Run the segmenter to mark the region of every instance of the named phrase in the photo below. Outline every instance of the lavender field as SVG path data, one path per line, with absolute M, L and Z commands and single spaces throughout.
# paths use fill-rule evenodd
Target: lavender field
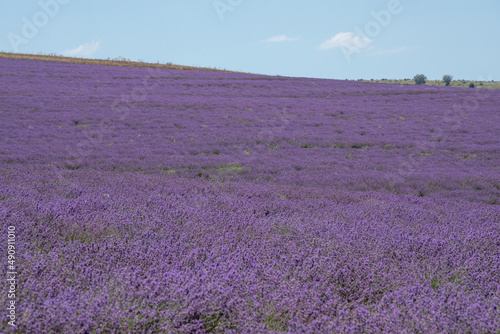
M 500 333 L 500 90 L 445 87 L 405 86 L 334 80 L 260 76 L 248 74 L 119 67 L 9 59 L 0 59 L 0 220 L 3 234 L 0 299 L 2 306 L 0 332 L 39 333 Z M 16 227 L 16 329 L 9 326 L 6 308 L 7 284 L 7 227 Z

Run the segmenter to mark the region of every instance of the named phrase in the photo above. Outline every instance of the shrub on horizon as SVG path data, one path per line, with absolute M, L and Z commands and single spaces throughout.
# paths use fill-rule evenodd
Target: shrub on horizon
M 450 86 L 451 80 L 452 82 L 453 76 L 451 75 L 447 75 L 449 74 L 443 76 L 443 82 L 444 82 L 446 86 Z
M 423 74 L 416 74 L 414 78 L 415 84 L 420 85 L 424 85 L 426 83 L 427 77 Z

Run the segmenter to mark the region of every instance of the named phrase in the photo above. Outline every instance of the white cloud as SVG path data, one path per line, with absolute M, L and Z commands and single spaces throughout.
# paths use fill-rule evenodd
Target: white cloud
M 272 37 L 265 40 L 264 42 L 267 43 L 277 43 L 282 42 L 295 41 L 299 39 L 297 38 L 292 38 L 288 37 L 285 35 L 278 35 L 273 37 Z
M 374 41 L 369 38 L 357 36 L 354 32 L 342 32 L 337 34 L 331 38 L 327 40 L 320 45 L 319 49 L 324 50 L 335 48 L 356 49 L 361 49 L 366 47 Z
M 96 52 L 99 48 L 100 42 L 97 42 L 94 41 L 80 45 L 76 48 L 64 51 L 63 54 L 64 56 L 75 57 L 89 57 Z

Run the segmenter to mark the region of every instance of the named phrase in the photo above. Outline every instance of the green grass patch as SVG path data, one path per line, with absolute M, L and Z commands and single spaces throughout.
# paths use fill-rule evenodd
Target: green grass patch
M 206 332 L 211 333 L 215 331 L 219 325 L 221 319 L 223 315 L 222 309 L 218 311 L 204 317 L 203 320 L 204 323 L 203 328 Z
M 265 316 L 265 321 L 266 327 L 268 330 L 275 331 L 279 331 L 283 332 L 288 330 L 287 320 L 289 320 L 287 318 L 279 315 L 277 315 L 274 311 Z
M 279 146 L 273 145 L 269 147 L 268 146 L 268 151 L 273 152 L 271 151 L 279 150 L 280 148 Z
M 478 156 L 475 154 L 470 153 L 466 153 L 462 155 L 459 155 L 457 156 L 463 160 L 470 160 L 475 158 Z
M 217 168 L 217 171 L 222 172 L 238 172 L 244 169 L 246 169 L 246 167 L 234 165 L 222 165 Z

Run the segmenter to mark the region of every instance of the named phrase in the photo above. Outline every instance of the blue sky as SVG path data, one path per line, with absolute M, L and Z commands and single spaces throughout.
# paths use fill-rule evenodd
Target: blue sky
M 123 57 L 135 60 L 221 68 L 233 70 L 274 75 L 346 79 L 412 78 L 416 73 L 423 73 L 430 79 L 441 79 L 443 74 L 452 74 L 456 79 L 477 80 L 500 80 L 500 0 L 461 1 L 393 0 L 352 1 L 344 0 L 200 0 L 196 1 L 168 0 L 135 1 L 127 0 L 88 1 L 66 0 L 2 0 L 0 19 L 0 51 L 28 53 L 51 53 L 100 59 Z

